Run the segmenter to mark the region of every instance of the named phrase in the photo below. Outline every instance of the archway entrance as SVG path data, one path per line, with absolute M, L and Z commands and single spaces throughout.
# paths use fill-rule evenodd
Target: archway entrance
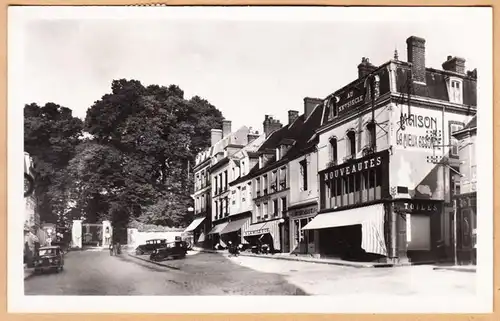
M 79 249 L 91 247 L 109 247 L 112 240 L 113 229 L 109 221 L 104 221 L 101 223 L 87 223 L 81 220 L 74 220 L 72 227 L 72 242 L 71 247 L 74 248 L 79 248 Z

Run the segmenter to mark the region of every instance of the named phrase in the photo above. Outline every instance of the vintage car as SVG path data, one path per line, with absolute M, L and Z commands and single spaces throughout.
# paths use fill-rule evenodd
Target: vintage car
M 156 249 L 163 247 L 167 244 L 167 240 L 165 239 L 150 239 L 152 240 L 147 240 L 145 244 L 143 244 L 139 245 L 136 249 L 136 255 L 141 255 L 150 254 Z
M 156 249 L 151 253 L 150 258 L 151 261 L 159 261 L 171 259 L 178 259 L 186 257 L 187 250 L 186 242 L 182 241 L 177 241 L 173 242 L 165 243 L 165 246 L 160 248 Z
M 58 272 L 62 271 L 64 266 L 64 259 L 63 252 L 59 246 L 47 246 L 45 247 L 41 247 L 39 248 L 34 261 L 34 269 L 35 273 L 39 273 L 48 270 L 52 270 Z

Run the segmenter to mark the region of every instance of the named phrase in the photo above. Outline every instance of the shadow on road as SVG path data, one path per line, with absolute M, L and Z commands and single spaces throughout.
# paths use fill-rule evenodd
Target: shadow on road
M 192 295 L 215 295 L 212 290 L 217 289 L 220 295 L 308 295 L 304 290 L 288 282 L 282 275 L 257 271 L 247 267 L 242 266 L 236 261 L 224 254 L 216 253 L 191 252 L 185 259 L 160 261 L 160 263 L 169 267 L 162 267 L 155 264 L 124 256 L 119 259 L 124 260 L 133 260 L 133 262 L 151 270 L 158 271 L 160 270 L 178 275 L 178 279 L 172 279 L 171 282 L 193 289 Z M 143 256 L 146 260 L 149 257 Z

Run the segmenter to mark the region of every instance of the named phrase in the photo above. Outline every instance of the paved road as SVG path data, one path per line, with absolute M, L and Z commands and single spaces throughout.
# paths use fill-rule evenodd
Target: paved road
M 37 275 L 25 280 L 25 293 L 47 295 L 305 295 L 348 295 L 355 294 L 412 296 L 416 298 L 428 295 L 444 295 L 449 297 L 474 296 L 476 273 L 432 270 L 432 266 L 417 266 L 393 268 L 358 268 L 250 257 L 228 257 L 218 254 L 214 254 L 190 252 L 186 259 L 165 262 L 174 268 L 161 267 L 132 258 L 125 254 L 120 257 L 110 257 L 108 252 L 70 252 L 66 257 L 65 270 L 59 274 Z
M 97 252 L 85 251 L 81 252 L 71 252 L 66 255 L 64 272 L 31 276 L 25 282 L 25 295 L 32 295 L 203 295 L 302 295 L 306 294 L 300 288 L 291 284 L 278 274 L 261 272 L 243 266 L 232 260 L 216 254 L 201 253 L 188 256 L 185 260 L 172 261 L 179 269 L 172 269 L 158 266 L 131 258 L 125 254 L 120 257 L 111 257 L 107 251 Z

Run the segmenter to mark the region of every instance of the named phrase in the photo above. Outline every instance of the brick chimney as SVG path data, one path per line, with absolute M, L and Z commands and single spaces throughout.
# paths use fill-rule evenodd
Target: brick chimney
M 273 117 L 269 115 L 265 115 L 265 119 L 263 123 L 264 131 L 264 132 L 267 138 L 272 132 L 273 132 L 281 128 L 282 126 L 283 125 L 279 122 L 280 121 L 273 118 Z
M 227 137 L 231 132 L 231 121 L 229 120 L 225 120 L 225 118 L 222 122 L 222 137 Z
M 294 110 L 289 110 L 288 113 L 288 124 L 290 124 L 294 122 L 299 116 L 299 112 Z
M 304 99 L 304 120 L 308 118 L 308 117 L 312 112 L 316 106 L 316 105 L 324 103 L 323 102 L 323 100 L 318 98 L 314 98 L 306 97 Z
M 248 144 L 255 140 L 256 139 L 260 136 L 258 131 L 253 131 L 251 127 L 249 130 L 249 133 L 247 135 L 247 142 Z
M 460 57 L 456 57 L 448 56 L 447 59 L 442 65 L 443 70 L 451 71 L 456 73 L 465 74 L 465 59 Z
M 412 65 L 412 71 L 413 81 L 424 83 L 426 82 L 426 76 L 425 53 L 425 39 L 415 36 L 411 36 L 406 40 L 407 46 L 407 54 L 408 60 Z
M 363 57 L 361 62 L 358 66 L 358 78 L 362 78 L 374 71 L 377 67 L 369 62 L 369 58 Z
M 215 144 L 221 140 L 222 140 L 223 137 L 222 132 L 223 134 L 222 130 L 218 129 L 211 129 L 211 146 L 215 145 Z

